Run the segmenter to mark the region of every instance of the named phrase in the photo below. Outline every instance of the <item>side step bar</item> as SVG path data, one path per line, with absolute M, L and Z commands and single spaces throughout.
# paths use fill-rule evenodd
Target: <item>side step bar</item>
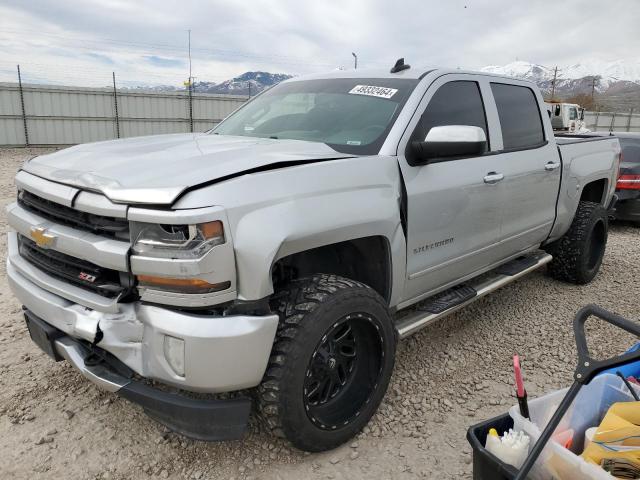
M 420 303 L 413 312 L 400 318 L 395 324 L 400 338 L 403 339 L 415 333 L 425 327 L 500 288 L 541 267 L 552 260 L 552 256 L 543 251 L 537 251 L 532 254 L 518 258 L 485 274 L 479 276 L 465 283 L 463 288 L 468 292 L 475 291 L 475 295 L 467 294 L 463 302 L 460 295 L 451 295 L 446 291 L 438 295 L 435 302 L 439 302 L 438 298 L 452 298 L 451 307 L 444 309 L 440 308 L 434 309 L 429 299 Z M 453 289 L 459 289 L 462 287 L 458 286 Z M 398 315 L 403 315 L 401 310 Z M 452 297 L 458 297 L 457 301 Z M 433 313 L 435 309 L 439 313 Z

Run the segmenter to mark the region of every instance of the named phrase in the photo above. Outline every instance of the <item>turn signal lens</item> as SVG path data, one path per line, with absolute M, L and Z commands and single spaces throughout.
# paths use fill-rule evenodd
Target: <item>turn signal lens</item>
M 198 225 L 202 234 L 205 239 L 220 238 L 224 241 L 224 233 L 223 226 L 221 221 L 213 221 L 215 222 L 210 222 Z
M 201 279 L 191 278 L 173 278 L 145 275 L 138 275 L 137 278 L 140 286 L 144 287 L 155 288 L 169 292 L 182 293 L 208 293 L 225 290 L 231 286 L 229 281 L 213 284 Z

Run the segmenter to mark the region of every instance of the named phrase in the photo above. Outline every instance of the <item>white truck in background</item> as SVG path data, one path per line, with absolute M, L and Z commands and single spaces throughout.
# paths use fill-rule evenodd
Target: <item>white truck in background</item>
M 559 102 L 545 102 L 552 126 L 554 131 L 567 131 L 570 133 L 581 133 L 590 131 L 586 127 L 586 123 L 584 120 L 584 115 L 585 109 L 578 104 Z

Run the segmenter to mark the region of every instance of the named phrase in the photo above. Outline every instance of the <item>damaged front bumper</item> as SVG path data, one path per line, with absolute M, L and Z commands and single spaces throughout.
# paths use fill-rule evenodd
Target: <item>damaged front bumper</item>
M 217 440 L 238 438 L 244 432 L 250 409 L 250 399 L 243 397 L 222 400 L 198 399 L 186 395 L 184 391 L 207 393 L 231 392 L 257 386 L 261 381 L 268 362 L 279 318 L 274 314 L 260 316 L 246 315 L 217 316 L 179 311 L 139 302 L 120 303 L 66 283 L 37 268 L 20 256 L 16 232 L 8 232 L 7 276 L 11 290 L 23 305 L 32 340 L 56 360 L 66 360 L 86 378 L 100 387 L 141 405 L 150 416 L 177 432 L 200 440 Z M 153 380 L 182 390 L 182 394 L 170 393 L 150 386 L 146 380 Z
M 35 315 L 72 338 L 84 340 L 110 353 L 140 376 L 193 392 L 213 393 L 226 392 L 253 387 L 260 383 L 267 365 L 278 322 L 278 316 L 274 314 L 260 316 L 246 315 L 214 316 L 173 310 L 139 302 L 127 303 L 97 304 L 91 309 L 86 306 L 70 299 L 67 290 L 76 289 L 72 293 L 77 296 L 84 295 L 90 300 L 98 295 L 67 284 L 46 274 L 29 263 L 19 255 L 16 234 L 9 231 L 8 245 L 7 274 L 11 290 L 24 306 Z
M 208 441 L 238 439 L 244 434 L 251 406 L 251 400 L 244 396 L 228 399 L 198 399 L 157 389 L 135 379 L 131 371 L 116 359 L 97 348 L 64 334 L 33 314 L 30 310 L 25 310 L 25 317 L 31 337 L 39 347 L 57 361 L 66 360 L 86 378 L 104 390 L 116 393 L 126 399 L 142 406 L 146 414 L 174 431 L 195 439 Z

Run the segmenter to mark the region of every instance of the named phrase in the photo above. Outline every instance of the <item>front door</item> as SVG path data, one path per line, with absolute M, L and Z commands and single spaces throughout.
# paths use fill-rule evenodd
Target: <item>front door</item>
M 501 257 L 497 244 L 500 233 L 503 193 L 501 178 L 502 155 L 485 155 L 447 160 L 420 166 L 410 166 L 405 157 L 411 154 L 408 149 L 399 158 L 407 194 L 407 280 L 404 301 L 414 300 L 496 262 Z M 483 128 L 491 145 L 491 139 L 481 91 L 489 86 L 470 80 L 469 75 L 447 75 L 435 81 L 428 90 L 418 110 L 422 114 L 408 134 L 407 144 L 416 139 L 424 140 L 431 127 L 450 125 L 469 125 Z M 495 108 L 489 112 L 491 121 L 495 121 Z

